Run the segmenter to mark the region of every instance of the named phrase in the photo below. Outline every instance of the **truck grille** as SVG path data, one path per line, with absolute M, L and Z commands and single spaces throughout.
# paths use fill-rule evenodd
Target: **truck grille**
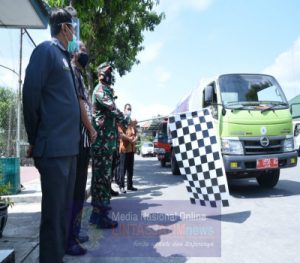
M 276 138 L 268 137 L 269 139 L 269 145 L 265 147 L 261 145 L 260 138 L 261 137 L 256 137 L 254 138 L 240 138 L 242 141 L 244 145 L 245 155 L 253 155 L 272 154 L 281 153 L 282 151 L 282 147 L 284 138 Z

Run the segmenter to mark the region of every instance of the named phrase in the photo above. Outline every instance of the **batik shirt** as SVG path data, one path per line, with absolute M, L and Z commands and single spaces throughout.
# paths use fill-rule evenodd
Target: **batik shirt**
M 134 142 L 130 142 L 124 138 L 122 138 L 122 134 L 126 135 L 127 137 L 132 138 L 137 136 L 137 132 L 135 126 L 131 125 L 129 125 L 127 129 L 119 127 L 118 126 L 118 131 L 120 136 L 119 143 L 119 152 L 122 153 L 135 153 L 136 151 L 136 143 Z
M 117 147 L 117 143 L 118 135 L 116 127 L 117 123 L 123 126 L 127 127 L 128 123 L 123 114 L 116 106 L 114 100 L 114 93 L 113 89 L 100 82 L 95 88 L 93 92 L 92 98 L 93 110 L 93 125 L 98 134 L 96 141 L 92 146 L 94 154 L 98 154 L 101 155 L 102 151 L 109 152 L 113 152 Z
M 74 73 L 75 73 L 75 79 L 77 96 L 83 100 L 85 109 L 89 120 L 92 121 L 92 107 L 88 97 L 88 93 L 86 88 L 82 74 L 82 73 L 79 68 L 74 65 L 72 65 Z M 82 145 L 85 149 L 91 146 L 90 140 L 89 138 L 88 131 L 85 126 L 81 123 L 81 133 Z

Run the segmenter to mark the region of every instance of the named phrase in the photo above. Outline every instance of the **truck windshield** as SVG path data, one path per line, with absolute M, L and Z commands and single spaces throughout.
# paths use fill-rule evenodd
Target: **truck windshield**
M 281 88 L 275 79 L 271 76 L 266 75 L 244 74 L 232 74 L 230 75 L 223 75 L 219 77 L 219 83 L 222 101 L 224 106 L 227 108 L 240 109 L 247 109 L 255 107 L 264 110 L 268 109 L 281 108 L 287 108 L 288 104 L 283 92 Z

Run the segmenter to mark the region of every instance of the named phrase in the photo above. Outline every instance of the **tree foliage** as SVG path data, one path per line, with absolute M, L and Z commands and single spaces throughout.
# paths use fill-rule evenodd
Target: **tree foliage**
M 9 112 L 16 106 L 16 102 L 15 99 L 16 95 L 11 89 L 7 88 L 0 87 L 0 129 L 3 130 L 7 129 L 7 128 L 9 121 L 9 116 L 10 116 Z
M 17 106 L 16 105 L 16 93 L 10 89 L 8 88 L 0 87 L 0 153 L 1 155 L 5 152 L 7 156 L 10 156 L 13 151 L 13 142 L 12 140 L 16 133 L 16 112 L 15 110 Z
M 90 69 L 94 72 L 99 64 L 105 62 L 110 62 L 118 72 L 121 77 L 129 72 L 134 64 L 138 64 L 137 54 L 143 49 L 142 43 L 143 41 L 143 31 L 153 31 L 160 23 L 164 17 L 164 13 L 159 14 L 154 11 L 154 7 L 159 4 L 159 0 L 73 0 L 69 1 L 59 0 L 49 0 L 48 3 L 53 7 L 62 7 L 70 4 L 76 9 L 80 22 L 81 39 L 86 45 L 90 53 Z

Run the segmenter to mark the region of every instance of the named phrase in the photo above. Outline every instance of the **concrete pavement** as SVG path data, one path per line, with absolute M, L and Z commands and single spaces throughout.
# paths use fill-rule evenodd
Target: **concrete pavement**
M 15 253 L 15 262 L 29 263 L 36 262 L 38 256 L 39 234 L 40 214 L 41 208 L 40 204 L 42 195 L 41 190 L 39 174 L 35 167 L 21 167 L 20 172 L 20 179 L 21 183 L 24 187 L 21 192 L 15 195 L 10 195 L 14 202 L 14 206 L 8 208 L 8 219 L 3 234 L 3 236 L 0 240 L 0 251 L 8 249 L 13 249 Z M 91 174 L 89 173 L 88 181 L 86 189 L 86 194 L 89 195 L 90 191 L 90 186 Z M 0 256 L 0 262 L 6 262 L 1 260 L 1 253 Z
M 172 176 L 169 168 L 161 168 L 156 158 L 142 158 L 136 155 L 134 182 L 139 191 L 135 192 L 129 192 L 112 200 L 112 214 L 119 223 L 119 227 L 114 230 L 101 230 L 87 224 L 90 213 L 90 204 L 86 204 L 83 215 L 84 228 L 90 237 L 90 241 L 84 244 L 88 249 L 88 254 L 82 257 L 65 257 L 66 263 L 135 263 L 172 262 L 181 263 L 185 262 L 192 263 L 242 263 L 262 262 L 266 263 L 299 262 L 299 250 L 300 238 L 296 233 L 300 232 L 300 227 L 296 219 L 300 217 L 300 181 L 299 176 L 300 162 L 297 167 L 283 170 L 278 185 L 273 189 L 265 189 L 260 187 L 254 179 L 232 182 L 230 189 L 231 196 L 230 207 L 222 209 L 222 211 L 215 210 L 215 214 L 211 215 L 209 210 L 199 206 L 188 207 L 188 195 L 181 176 Z M 31 263 L 36 261 L 38 254 L 38 235 L 40 212 L 40 203 L 36 201 L 30 203 L 17 201 L 14 207 L 9 209 L 9 217 L 7 227 L 4 232 L 4 236 L 0 241 L 0 249 L 15 248 L 17 262 Z M 208 245 L 213 243 L 217 249 L 211 249 L 211 254 L 207 256 L 207 250 L 202 245 Z M 192 245 L 188 251 L 183 249 L 185 244 Z M 34 179 L 24 183 L 25 188 L 32 183 Z M 174 211 L 180 211 L 180 216 L 174 215 Z M 200 215 L 206 217 L 194 217 L 194 215 Z M 192 243 L 194 236 L 197 242 Z M 185 204 L 187 208 L 181 206 Z

